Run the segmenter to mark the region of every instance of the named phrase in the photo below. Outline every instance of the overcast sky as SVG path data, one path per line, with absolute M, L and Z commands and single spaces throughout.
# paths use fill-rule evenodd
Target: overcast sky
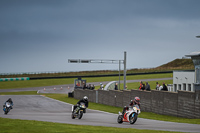
M 68 59 L 106 59 L 123 60 L 125 50 L 127 53 L 127 68 L 145 68 L 156 67 L 169 62 L 177 58 L 181 58 L 185 55 L 195 51 L 200 51 L 200 38 L 194 37 L 200 34 L 200 0 L 0 0 L 0 73 L 19 72 L 35 72 L 58 71 L 73 71 L 96 70 L 116 70 L 120 67 L 116 64 L 76 64 L 68 63 Z

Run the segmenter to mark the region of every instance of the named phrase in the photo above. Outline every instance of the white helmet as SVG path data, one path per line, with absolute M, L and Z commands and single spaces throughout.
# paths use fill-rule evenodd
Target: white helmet
M 85 95 L 83 98 L 84 101 L 87 101 L 88 99 L 87 95 L 86 97 Z

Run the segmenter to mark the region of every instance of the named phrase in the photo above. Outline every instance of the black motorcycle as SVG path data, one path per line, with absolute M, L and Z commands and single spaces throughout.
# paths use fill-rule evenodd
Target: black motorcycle
M 72 119 L 76 119 L 75 118 L 81 119 L 83 115 L 84 112 L 85 114 L 86 108 L 85 103 L 81 103 L 76 107 L 77 108 L 73 110 L 74 106 L 72 106 L 72 116 L 71 114 Z
M 9 113 L 8 112 L 12 109 L 12 106 L 10 102 L 6 102 L 3 106 L 3 110 L 5 115 Z

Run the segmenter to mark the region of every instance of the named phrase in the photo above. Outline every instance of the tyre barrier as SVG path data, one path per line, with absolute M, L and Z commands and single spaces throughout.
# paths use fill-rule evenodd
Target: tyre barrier
M 0 82 L 3 81 L 16 81 L 29 80 L 31 78 L 27 77 L 21 77 L 17 78 L 0 78 Z

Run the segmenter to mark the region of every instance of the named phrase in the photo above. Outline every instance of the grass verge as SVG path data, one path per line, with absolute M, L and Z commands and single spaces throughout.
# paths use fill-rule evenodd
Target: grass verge
M 36 91 L 21 91 L 19 92 L 0 92 L 0 95 L 41 95 L 36 93 L 38 92 Z
M 144 130 L 128 128 L 124 128 L 108 127 L 96 126 L 80 125 L 64 124 L 60 123 L 46 122 L 30 120 L 9 119 L 7 118 L 0 118 L 0 132 L 3 133 L 11 132 L 20 133 L 50 133 L 48 132 L 56 133 L 60 132 L 59 133 L 63 132 L 68 133 L 75 133 L 79 132 L 84 133 L 122 133 L 126 132 L 137 133 L 179 133 L 177 132 L 162 131 L 148 130 Z

